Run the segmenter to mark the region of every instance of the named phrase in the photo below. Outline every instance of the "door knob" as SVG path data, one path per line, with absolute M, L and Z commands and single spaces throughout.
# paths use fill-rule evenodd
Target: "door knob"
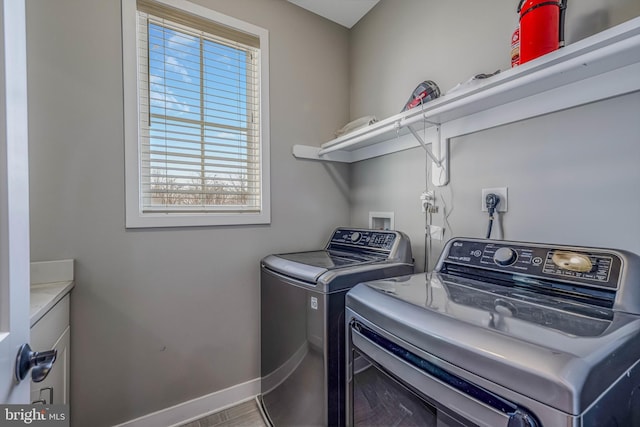
M 31 369 L 31 374 L 33 382 L 41 382 L 47 377 L 57 357 L 57 350 L 54 349 L 42 352 L 35 352 L 30 348 L 29 344 L 23 344 L 20 348 L 17 355 L 15 369 L 15 377 L 18 382 L 22 381 Z

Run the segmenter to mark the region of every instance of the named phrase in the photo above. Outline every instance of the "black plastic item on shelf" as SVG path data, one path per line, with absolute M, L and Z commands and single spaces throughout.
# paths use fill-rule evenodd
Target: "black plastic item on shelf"
M 436 98 L 440 96 L 440 90 L 436 83 L 430 80 L 428 80 L 419 84 L 416 88 L 412 93 L 410 97 L 406 103 L 402 111 L 406 111 Z

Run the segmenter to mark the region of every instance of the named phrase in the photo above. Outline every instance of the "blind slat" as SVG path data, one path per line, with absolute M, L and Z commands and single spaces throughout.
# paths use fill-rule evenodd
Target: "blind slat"
M 240 155 L 249 156 L 248 151 L 251 151 L 251 147 L 230 144 L 212 143 L 202 143 L 198 141 L 190 141 L 175 139 L 170 139 L 168 138 L 164 141 L 173 142 L 178 141 L 184 143 L 180 145 L 162 144 L 144 144 L 140 146 L 145 148 L 159 150 L 167 154 L 172 153 L 179 155 L 183 152 L 187 154 L 189 153 L 194 154 L 195 151 L 201 152 L 203 150 L 209 153 L 219 153 L 225 155 Z M 242 153 L 237 152 L 241 149 Z M 179 151 L 171 151 L 173 150 L 181 150 Z
M 202 156 L 202 157 L 180 153 L 176 154 L 173 154 L 160 151 L 151 151 L 150 156 L 157 155 L 163 157 L 173 157 L 169 159 L 155 158 L 151 157 L 151 162 L 158 164 L 164 163 L 169 164 L 200 165 L 205 169 L 208 167 L 214 168 L 217 166 L 224 166 L 228 167 L 235 166 L 237 167 L 242 166 L 248 166 L 257 163 L 256 161 L 249 161 L 242 159 L 236 159 L 219 156 Z M 190 162 L 185 159 L 198 159 L 194 162 Z M 227 163 L 215 163 L 215 161 L 222 161 Z M 208 161 L 202 161 L 204 160 L 210 160 Z
M 228 178 L 218 177 L 214 176 L 205 180 L 205 185 L 210 187 L 214 186 L 222 185 L 221 183 L 233 182 L 242 183 L 246 181 L 238 178 Z M 149 176 L 160 180 L 152 184 L 144 184 L 149 186 L 157 184 L 165 183 L 169 180 L 184 179 L 185 177 L 177 175 L 171 175 L 153 174 Z M 216 182 L 216 184 L 207 184 L 207 182 Z

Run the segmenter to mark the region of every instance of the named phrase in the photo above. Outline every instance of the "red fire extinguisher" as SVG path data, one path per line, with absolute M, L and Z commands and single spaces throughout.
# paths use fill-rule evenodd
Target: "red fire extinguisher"
M 556 50 L 564 45 L 564 25 L 567 0 L 556 0 L 552 1 L 544 0 L 520 0 L 517 10 L 519 14 L 519 63 L 523 64 L 540 56 Z

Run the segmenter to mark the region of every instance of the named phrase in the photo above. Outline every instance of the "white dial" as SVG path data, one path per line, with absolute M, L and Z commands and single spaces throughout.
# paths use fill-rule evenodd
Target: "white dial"
M 552 260 L 554 264 L 564 270 L 579 272 L 590 272 L 593 268 L 593 264 L 589 257 L 585 255 L 573 252 L 557 251 L 552 256 Z

